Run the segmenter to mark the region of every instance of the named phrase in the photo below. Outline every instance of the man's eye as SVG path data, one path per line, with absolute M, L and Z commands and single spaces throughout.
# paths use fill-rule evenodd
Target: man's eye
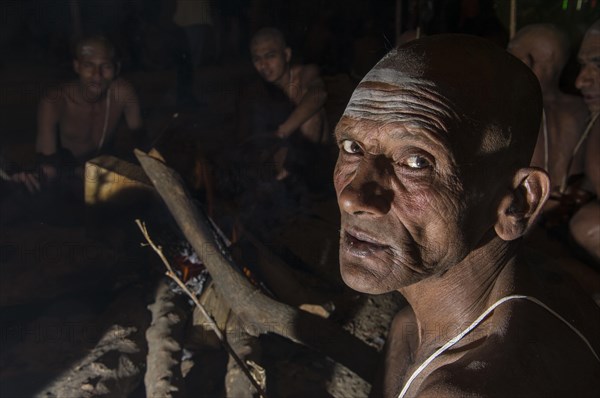
M 361 152 L 361 148 L 360 147 L 355 141 L 351 140 L 343 140 L 342 145 L 343 150 L 347 153 L 352 154 L 356 154 Z
M 405 163 L 409 168 L 416 169 L 423 169 L 429 167 L 430 165 L 429 161 L 425 158 L 421 156 L 417 155 L 411 155 L 413 156 L 409 156 L 406 160 Z

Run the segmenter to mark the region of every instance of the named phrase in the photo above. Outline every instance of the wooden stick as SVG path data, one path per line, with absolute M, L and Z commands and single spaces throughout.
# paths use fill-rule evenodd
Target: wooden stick
M 190 313 L 187 303 L 187 298 L 179 295 L 173 291 L 166 277 L 161 279 L 156 287 L 153 303 L 147 306 L 152 315 L 150 326 L 144 331 L 147 344 L 146 368 L 144 376 L 145 394 L 146 398 L 178 398 L 187 397 L 186 386 L 181 367 L 182 357 L 184 348 L 185 330 Z
M 376 350 L 330 321 L 274 300 L 263 294 L 240 273 L 236 269 L 226 248 L 218 242 L 206 216 L 198 210 L 185 189 L 180 176 L 174 171 L 158 160 L 136 149 L 135 153 L 143 168 L 163 199 L 187 240 L 192 246 L 210 273 L 219 294 L 244 323 L 255 328 L 257 334 L 266 333 L 276 333 L 293 341 L 314 348 L 347 367 L 368 382 L 372 381 L 375 366 L 379 356 Z
M 262 398 L 267 398 L 266 393 L 251 374 L 247 366 L 228 343 L 223 334 L 216 323 L 208 313 L 198 299 L 181 280 L 174 271 L 164 255 L 160 246 L 155 245 L 149 235 L 145 224 L 138 219 L 135 220 L 135 221 L 149 245 L 158 255 L 167 269 L 165 274 L 170 278 L 190 297 L 207 321 L 210 327 L 217 336 L 224 347 L 227 351 L 240 367 L 243 372 L 253 385 Z

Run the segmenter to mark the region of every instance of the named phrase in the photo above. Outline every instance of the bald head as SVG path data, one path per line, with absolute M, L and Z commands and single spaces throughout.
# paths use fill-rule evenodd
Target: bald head
M 596 21 L 588 28 L 587 33 L 587 34 L 600 33 L 600 19 Z
M 538 82 L 529 69 L 515 58 L 492 43 L 474 36 L 460 35 L 436 35 L 411 42 L 389 53 L 363 79 L 354 93 L 343 116 L 354 118 L 371 118 L 386 122 L 399 121 L 422 125 L 428 128 L 447 132 L 448 137 L 462 154 L 463 160 L 470 163 L 476 157 L 495 154 L 513 167 L 524 167 L 528 165 L 536 142 L 541 114 L 541 96 Z
M 518 32 L 508 45 L 508 50 L 516 55 L 530 67 L 535 63 L 544 62 L 550 63 L 555 74 L 559 75 L 564 67 L 569 57 L 570 45 L 567 37 L 562 31 L 552 24 L 535 24 L 526 26 Z M 519 51 L 519 55 L 514 53 Z
M 270 27 L 266 27 L 261 29 L 252 37 L 250 45 L 251 47 L 255 45 L 260 42 L 267 41 L 272 41 L 282 48 L 282 49 L 287 47 L 284 36 L 281 31 L 275 28 Z
M 81 59 L 101 53 L 107 56 L 111 60 L 115 61 L 116 53 L 114 45 L 107 39 L 103 36 L 92 36 L 90 37 L 84 38 L 78 41 L 75 48 L 75 55 L 76 59 Z

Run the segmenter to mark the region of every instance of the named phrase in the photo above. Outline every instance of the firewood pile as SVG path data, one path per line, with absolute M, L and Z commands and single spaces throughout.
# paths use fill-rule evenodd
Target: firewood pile
M 292 267 L 281 255 L 251 230 L 237 228 L 237 242 L 230 242 L 220 228 L 191 197 L 181 177 L 159 159 L 137 151 L 137 156 L 147 177 L 140 186 L 142 191 L 162 199 L 157 205 L 169 210 L 167 224 L 152 219 L 153 212 L 134 212 L 128 216 L 146 216 L 148 238 L 156 241 L 175 270 L 173 274 L 192 290 L 187 294 L 170 278 L 164 276 L 165 268 L 139 231 L 133 228 L 127 232 L 145 246 L 139 248 L 145 263 L 135 271 L 146 273 L 144 278 L 127 279 L 110 292 L 112 302 L 92 321 L 94 331 L 71 357 L 60 365 L 61 373 L 46 381 L 43 388 L 29 395 L 48 397 L 142 396 L 155 397 L 194 396 L 199 392 L 208 396 L 232 396 L 329 395 L 342 397 L 367 395 L 391 317 L 403 303 L 398 296 L 363 297 L 350 292 L 330 277 L 337 272 Z M 308 261 L 318 262 L 337 243 L 334 239 L 313 253 L 296 255 L 291 258 L 308 257 Z M 94 197 L 111 196 L 111 190 L 106 188 Z M 165 234 L 165 229 L 176 225 L 175 233 Z M 282 237 L 294 234 L 283 232 Z M 137 184 L 128 183 L 128 189 Z

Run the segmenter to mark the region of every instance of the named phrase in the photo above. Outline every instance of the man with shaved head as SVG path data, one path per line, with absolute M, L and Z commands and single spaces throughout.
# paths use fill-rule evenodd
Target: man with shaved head
M 437 35 L 410 42 L 384 57 L 365 77 L 354 92 L 335 132 L 340 151 L 333 178 L 341 214 L 340 269 L 345 283 L 359 291 L 372 294 L 400 291 L 410 305 L 395 317 L 387 340 L 383 377 L 372 393 L 388 397 L 591 396 L 600 389 L 600 309 L 546 260 L 520 252 L 520 240 L 537 218 L 551 190 L 547 173 L 541 169 L 529 166 L 541 119 L 542 99 L 536 76 L 517 59 L 484 39 L 461 35 Z
M 575 83 L 577 87 L 582 93 L 585 102 L 589 109 L 591 114 L 589 135 L 585 143 L 585 173 L 592 191 L 596 195 L 596 199 L 583 207 L 575 214 L 570 223 L 570 231 L 575 240 L 593 259 L 596 263 L 600 264 L 600 165 L 599 157 L 600 143 L 600 121 L 598 117 L 600 113 L 600 20 L 597 20 L 588 30 L 582 42 L 578 55 L 581 69 Z
M 553 25 L 547 24 L 528 25 L 520 30 L 508 45 L 508 50 L 514 55 L 530 67 L 538 79 L 542 90 L 543 104 L 544 111 L 539 136 L 532 160 L 532 165 L 544 168 L 550 174 L 551 186 L 555 194 L 551 196 L 547 207 L 557 206 L 561 196 L 561 189 L 566 190 L 566 179 L 571 176 L 583 173 L 583 151 L 579 150 L 573 155 L 574 150 L 584 130 L 588 112 L 581 98 L 561 92 L 559 85 L 560 76 L 569 56 L 569 44 L 566 35 Z
M 287 46 L 283 34 L 276 28 L 263 28 L 254 35 L 251 41 L 251 53 L 253 62 L 257 71 L 264 80 L 279 87 L 296 106 L 291 115 L 278 128 L 277 135 L 283 138 L 289 137 L 293 133 L 299 130 L 310 142 L 319 143 L 326 140 L 326 122 L 323 108 L 327 95 L 324 89 L 324 84 L 320 77 L 318 68 L 314 65 L 291 65 L 291 49 Z
M 253 36 L 250 45 L 252 59 L 255 69 L 264 81 L 275 86 L 281 90 L 293 105 L 293 110 L 286 119 L 278 127 L 275 133 L 277 137 L 284 139 L 299 138 L 311 144 L 325 144 L 328 139 L 328 126 L 324 109 L 327 94 L 317 66 L 313 65 L 291 65 L 292 52 L 286 43 L 282 33 L 277 29 L 268 27 L 260 30 Z M 288 150 L 284 148 L 276 153 L 275 160 L 279 180 L 284 178 L 289 174 L 284 165 Z

